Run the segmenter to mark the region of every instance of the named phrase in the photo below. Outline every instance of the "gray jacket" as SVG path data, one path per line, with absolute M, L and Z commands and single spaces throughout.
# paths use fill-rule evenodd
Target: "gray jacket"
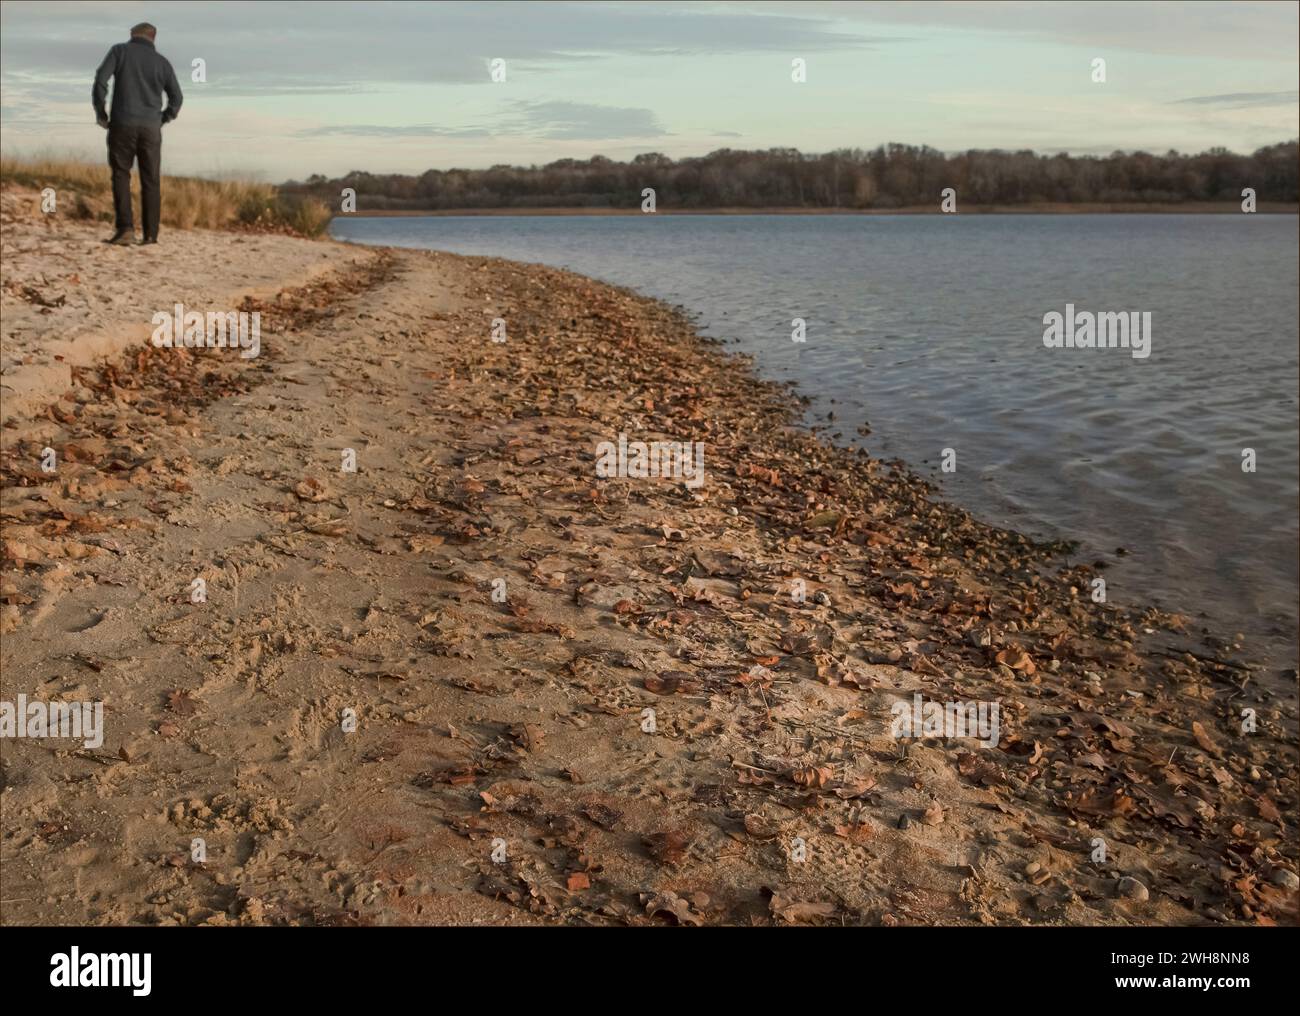
M 106 119 L 105 105 L 110 77 L 114 80 L 110 123 L 114 125 L 159 126 L 176 118 L 182 102 L 182 93 L 171 65 L 156 49 L 150 40 L 136 35 L 127 42 L 113 46 L 96 72 L 92 94 L 92 101 L 98 120 Z M 165 109 L 161 109 L 164 92 L 168 101 Z

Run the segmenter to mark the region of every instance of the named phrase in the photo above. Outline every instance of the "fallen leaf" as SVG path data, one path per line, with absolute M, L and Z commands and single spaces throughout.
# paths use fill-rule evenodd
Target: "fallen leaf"
M 594 802 L 584 806 L 583 813 L 595 824 L 607 830 L 613 829 L 622 816 L 622 813 L 602 803 Z
M 662 864 L 676 866 L 685 859 L 688 840 L 684 833 L 678 830 L 663 832 L 656 832 L 643 837 L 642 842 L 651 857 Z
M 183 716 L 193 715 L 197 707 L 189 692 L 180 690 L 174 690 L 166 694 L 166 706 L 169 710 Z
M 294 491 L 298 498 L 306 502 L 316 503 L 326 500 L 329 495 L 325 485 L 313 477 L 307 477 L 295 486 Z
M 701 917 L 693 912 L 687 902 L 671 892 L 664 892 L 651 895 L 641 894 L 647 915 L 654 916 L 662 914 L 671 917 L 678 926 L 700 926 L 703 922 Z
M 743 821 L 744 827 L 749 834 L 759 839 L 773 839 L 777 834 L 778 830 L 769 820 L 759 814 L 745 814 Z
M 1020 671 L 1028 675 L 1033 675 L 1037 668 L 1028 654 L 1018 646 L 1010 646 L 999 651 L 995 656 L 995 661 L 1013 670 Z
M 770 901 L 771 914 L 781 920 L 793 924 L 808 924 L 833 917 L 837 911 L 834 904 L 822 902 L 812 902 L 796 900 L 788 900 L 779 895 L 773 895 Z
M 825 787 L 827 783 L 833 779 L 835 769 L 831 766 L 814 767 L 806 766 L 793 771 L 791 775 L 792 780 L 800 786 L 820 788 Z
M 531 723 L 525 723 L 510 728 L 510 736 L 516 740 L 520 747 L 529 752 L 533 752 L 539 749 L 546 736 L 543 728 L 537 724 Z
M 1217 757 L 1222 757 L 1222 750 L 1209 735 L 1202 724 L 1198 721 L 1193 721 L 1192 726 L 1192 732 L 1195 739 L 1202 749 L 1208 753 Z

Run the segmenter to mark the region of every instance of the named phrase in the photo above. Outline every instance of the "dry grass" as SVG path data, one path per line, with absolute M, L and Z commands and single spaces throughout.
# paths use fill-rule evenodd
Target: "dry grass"
M 245 225 L 290 229 L 306 237 L 323 234 L 332 214 L 318 199 L 279 194 L 271 184 L 229 180 L 212 180 L 164 175 L 162 182 L 162 226 L 183 229 L 197 228 L 222 229 Z M 58 196 L 60 212 L 66 208 L 73 217 L 112 221 L 111 175 L 107 165 L 57 158 L 4 158 L 0 158 L 0 182 L 39 189 L 54 188 Z M 133 181 L 133 197 L 137 224 L 140 220 L 138 176 Z

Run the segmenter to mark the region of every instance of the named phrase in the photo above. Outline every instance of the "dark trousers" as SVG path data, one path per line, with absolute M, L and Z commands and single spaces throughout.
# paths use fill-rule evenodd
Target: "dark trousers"
M 141 186 L 144 239 L 156 239 L 158 234 L 161 202 L 160 189 L 161 126 L 114 125 L 109 128 L 107 140 L 109 164 L 111 168 L 116 225 L 117 231 L 132 231 L 134 226 L 130 187 L 132 165 L 137 159 Z

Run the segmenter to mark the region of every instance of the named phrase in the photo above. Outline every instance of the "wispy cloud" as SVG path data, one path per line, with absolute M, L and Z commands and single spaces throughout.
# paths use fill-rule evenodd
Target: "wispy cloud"
M 1222 3 L 1195 0 L 1179 4 L 1165 0 L 1085 0 L 1081 2 L 1008 2 L 1000 0 L 871 0 L 849 4 L 829 0 L 797 0 L 806 15 L 833 14 L 850 22 L 874 26 L 901 25 L 938 30 L 960 28 L 1001 37 L 1019 36 L 1047 43 L 1094 48 L 1099 55 L 1120 51 L 1222 59 L 1295 62 L 1298 52 L 1297 33 L 1300 28 L 1300 6 L 1294 3 L 1237 1 Z M 771 8 L 767 2 L 757 2 L 753 9 Z
M 451 126 L 429 123 L 398 125 L 355 124 L 328 125 L 300 130 L 295 136 L 303 138 L 338 137 L 376 138 L 476 138 L 505 135 L 549 139 L 602 141 L 664 137 L 668 134 L 650 109 L 622 107 L 564 101 L 514 101 L 504 113 L 496 115 L 488 125 Z
M 636 4 L 545 3 L 263 3 L 251 4 L 156 3 L 149 16 L 159 27 L 158 47 L 180 67 L 196 56 L 206 59 L 211 85 L 288 93 L 347 87 L 353 83 L 490 83 L 486 62 L 505 58 L 514 72 L 543 72 L 581 60 L 635 56 L 699 56 L 761 52 L 817 52 L 866 50 L 901 40 L 895 36 L 843 25 L 822 13 L 806 17 L 795 9 L 758 15 L 742 8 Z M 72 67 L 94 67 L 110 43 L 121 40 L 135 16 L 108 5 L 67 4 L 55 17 L 45 4 L 4 3 L 2 10 L 4 70 L 58 72 Z M 51 37 L 51 21 L 58 20 L 58 33 Z
M 616 107 L 564 101 L 518 102 L 506 125 L 507 129 L 530 130 L 541 137 L 555 139 L 590 140 L 663 137 L 668 133 L 660 124 L 651 109 Z
M 1194 97 L 1177 100 L 1174 104 L 1182 105 L 1186 104 L 1212 106 L 1223 108 L 1241 108 L 1295 105 L 1300 102 L 1300 90 L 1268 92 L 1243 92 Z
M 485 128 L 479 127 L 450 128 L 433 123 L 400 125 L 350 124 L 327 125 L 299 130 L 294 136 L 301 138 L 352 137 L 359 138 L 470 138 L 490 136 L 492 132 Z

